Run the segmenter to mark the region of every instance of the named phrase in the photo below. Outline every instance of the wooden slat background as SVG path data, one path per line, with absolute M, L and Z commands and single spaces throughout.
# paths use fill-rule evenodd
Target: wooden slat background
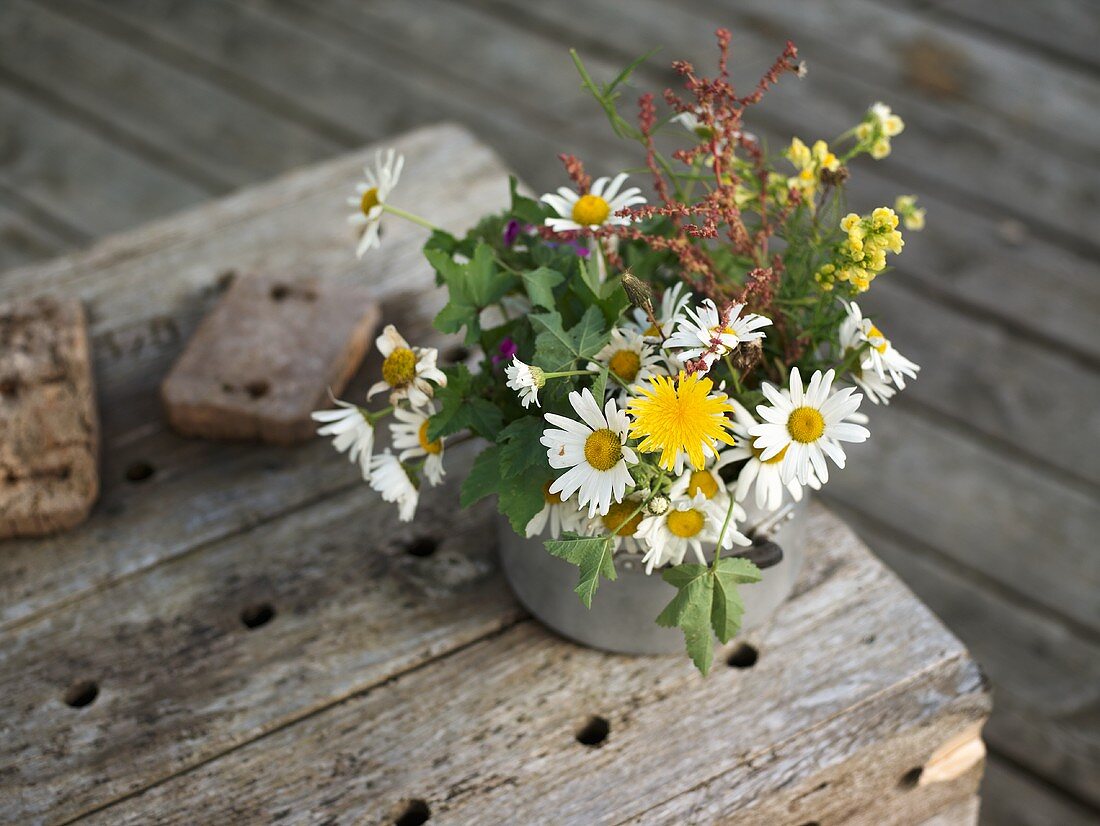
M 802 83 L 786 82 L 760 111 L 755 130 L 774 142 L 839 133 L 873 100 L 886 100 L 909 124 L 888 161 L 858 170 L 853 200 L 868 207 L 902 192 L 917 193 L 930 209 L 928 229 L 910 239 L 898 269 L 877 282 L 869 301 L 901 348 L 925 367 L 920 379 L 892 407 L 873 416 L 874 437 L 830 486 L 827 498 L 971 648 L 996 686 L 995 712 L 987 730 L 991 757 L 984 815 L 990 822 L 1090 822 L 1100 807 L 1100 558 L 1097 554 L 1100 480 L 1100 140 L 1100 12 L 1087 2 L 893 0 L 612 2 L 325 0 L 8 0 L 0 5 L 0 270 L 85 247 L 91 240 L 417 125 L 448 119 L 466 124 L 537 189 L 562 182 L 556 152 L 577 152 L 597 171 L 616 169 L 627 158 L 579 87 L 565 50 L 575 45 L 600 74 L 657 44 L 665 48 L 639 78 L 648 85 L 668 84 L 667 60 L 683 56 L 707 65 L 716 24 L 732 27 L 742 78 L 766 65 L 788 35 L 798 42 L 812 72 Z M 0 621 L 18 625 L 29 609 L 27 582 L 4 581 Z M 105 473 L 120 473 L 134 457 L 156 455 L 158 435 L 153 431 L 105 461 Z M 178 329 L 104 331 L 120 350 Z M 164 519 L 132 496 L 125 518 Z M 135 422 L 144 414 L 137 400 L 106 415 Z M 169 483 L 205 489 L 201 466 Z M 147 564 L 148 548 L 133 548 L 119 566 Z M 264 520 L 249 504 L 237 517 L 242 525 Z M 319 479 L 313 493 L 337 490 L 343 479 Z M 49 579 L 48 548 L 32 570 Z M 270 507 L 287 507 L 276 483 Z M 242 450 L 241 463 L 270 460 Z

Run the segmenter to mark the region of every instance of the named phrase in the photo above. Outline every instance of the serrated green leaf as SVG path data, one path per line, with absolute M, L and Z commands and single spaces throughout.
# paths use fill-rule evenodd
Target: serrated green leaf
M 434 325 L 442 332 L 454 333 L 465 327 L 466 331 L 465 339 L 467 344 L 475 344 L 480 336 L 480 311 L 496 302 L 516 284 L 514 276 L 498 268 L 492 248 L 484 242 L 479 242 L 470 261 L 461 265 L 445 252 L 435 249 L 426 250 L 425 255 L 441 277 L 448 289 L 448 303 L 435 318 Z
M 584 537 L 568 532 L 563 539 L 545 541 L 545 546 L 551 554 L 578 566 L 580 570 L 579 582 L 575 590 L 584 605 L 590 609 L 593 596 L 598 587 L 600 576 L 613 582 L 617 577 L 613 560 L 613 545 L 611 536 L 599 537 Z
M 525 289 L 533 305 L 545 308 L 547 310 L 553 310 L 555 306 L 553 289 L 565 280 L 561 273 L 547 267 L 539 267 L 539 268 L 521 273 Z
M 609 339 L 609 332 L 606 327 L 602 312 L 596 307 L 589 307 L 578 324 L 569 330 L 569 334 L 574 341 L 575 353 L 579 359 L 591 358 L 606 345 Z
M 511 198 L 511 204 L 510 213 L 516 218 L 528 224 L 541 225 L 546 215 L 546 208 L 542 207 L 537 201 L 518 193 L 518 182 L 515 176 L 510 176 L 509 183 Z
M 484 498 L 497 492 L 500 478 L 499 467 L 499 446 L 491 445 L 477 456 L 466 478 L 462 484 L 460 495 L 460 504 L 463 508 L 467 508 Z
M 609 368 L 604 364 L 594 381 L 592 388 L 592 393 L 598 405 L 602 406 L 605 396 L 607 383 L 609 376 Z
M 726 643 L 737 634 L 740 629 L 744 605 L 737 585 L 761 581 L 761 573 L 758 567 L 747 559 L 734 557 L 722 557 L 718 562 L 715 580 L 711 624 L 715 634 L 722 643 Z
M 656 619 L 658 625 L 664 627 L 679 627 L 684 635 L 687 652 L 698 669 L 704 676 L 709 672 L 713 659 L 713 641 L 711 619 L 715 585 L 715 576 L 707 566 L 693 564 L 676 566 L 663 572 L 663 579 L 678 589 L 676 594 Z
M 548 466 L 545 449 L 539 442 L 546 426 L 545 420 L 538 416 L 525 416 L 512 422 L 498 434 L 497 440 L 500 447 L 500 472 L 502 476 L 514 478 L 518 481 L 527 481 L 522 478 L 534 470 L 544 474 Z
M 533 479 L 524 484 L 516 484 L 500 485 L 498 492 L 498 508 L 503 515 L 507 516 L 514 531 L 521 536 L 525 535 L 527 524 L 546 504 L 542 488 L 543 479 Z

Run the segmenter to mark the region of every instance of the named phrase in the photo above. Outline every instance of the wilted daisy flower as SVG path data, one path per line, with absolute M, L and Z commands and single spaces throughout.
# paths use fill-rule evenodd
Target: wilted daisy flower
M 765 334 L 758 330 L 772 324 L 771 319 L 755 314 L 740 316 L 745 304 L 734 304 L 729 314 L 729 322 L 723 326 L 720 312 L 712 300 L 708 298 L 697 308 L 687 308 L 687 318 L 680 318 L 674 333 L 665 343 L 665 347 L 681 349 L 679 356 L 685 361 L 702 357 L 708 370 L 715 361 L 731 351 L 741 343 L 764 338 Z M 717 347 L 710 349 L 717 340 Z
M 566 500 L 579 490 L 578 501 L 579 506 L 589 505 L 589 518 L 597 513 L 606 514 L 612 501 L 621 503 L 627 486 L 634 483 L 627 466 L 636 464 L 638 460 L 633 450 L 626 445 L 629 421 L 624 411 L 618 410 L 615 399 L 609 399 L 602 411 L 588 388 L 579 393 L 574 391 L 569 394 L 569 400 L 582 422 L 552 413 L 545 414 L 545 420 L 558 427 L 545 430 L 540 442 L 548 448 L 547 455 L 551 468 L 568 470 L 550 485 L 549 493 L 559 493 Z
M 860 307 L 853 301 L 843 303 L 848 316 L 841 325 L 839 332 L 841 345 L 845 350 L 860 348 L 865 344 L 869 345 L 860 366 L 862 371 L 873 370 L 881 380 L 886 381 L 888 377 L 898 389 L 905 389 L 905 377 L 914 378 L 921 367 L 899 353 L 871 320 L 863 316 Z
M 378 393 L 390 390 L 390 404 L 396 405 L 401 399 L 406 399 L 415 409 L 428 404 L 433 394 L 432 382 L 440 386 L 447 385 L 446 375 L 436 367 L 438 352 L 435 348 L 411 347 L 392 324 L 385 327 L 382 334 L 376 339 L 376 347 L 384 358 L 382 369 L 382 380 L 372 386 L 367 395 L 368 400 Z
M 533 402 L 536 406 L 540 406 L 538 399 L 538 391 L 545 383 L 544 371 L 537 367 L 526 364 L 513 356 L 512 364 L 508 365 L 505 369 L 508 387 L 517 391 L 522 405 L 525 409 Z
M 616 382 L 612 377 L 607 383 L 608 390 L 621 400 L 625 400 L 629 394 L 629 387 L 636 382 L 643 382 L 654 376 L 667 374 L 660 354 L 656 349 L 645 342 L 641 335 L 631 330 L 622 328 L 615 328 L 611 331 L 609 343 L 594 356 L 595 362 L 588 362 L 587 369 L 599 371 L 605 365 L 622 383 Z
M 384 453 L 373 456 L 370 461 L 370 474 L 369 483 L 371 488 L 380 494 L 381 498 L 385 501 L 398 504 L 399 510 L 399 520 L 405 522 L 412 521 L 418 504 L 418 490 L 401 461 L 387 449 Z
M 840 468 L 844 468 L 845 454 L 838 442 L 863 442 L 871 435 L 866 428 L 846 420 L 858 409 L 862 396 L 849 387 L 830 393 L 835 373 L 815 371 L 805 392 L 797 366 L 791 370 L 789 390 L 780 390 L 765 381 L 760 388 L 771 405 L 757 406 L 757 413 L 765 422 L 751 427 L 748 432 L 754 437 L 753 447 L 761 450 L 760 459 L 764 462 L 784 452 L 781 462 L 781 477 L 785 481 L 795 478 L 804 485 L 808 483 L 811 467 L 822 484 L 828 481 L 827 455 Z
M 428 441 L 429 418 L 436 412 L 434 407 L 430 404 L 422 410 L 409 410 L 399 407 L 394 410 L 393 415 L 397 421 L 390 424 L 393 448 L 401 451 L 398 456 L 401 463 L 413 458 L 424 457 L 424 473 L 433 487 L 441 483 L 445 472 L 443 465 L 444 444 L 442 438 L 432 441 Z
M 637 531 L 647 547 L 643 560 L 648 575 L 656 568 L 667 564 L 676 565 L 681 564 L 690 548 L 699 563 L 706 564 L 702 543 L 716 544 L 730 506 L 728 500 L 724 506 L 700 492 L 691 498 L 676 500 L 664 514 L 644 518 Z M 750 540 L 734 528 L 735 521 L 744 520 L 746 515 L 739 505 L 733 504 L 734 513 L 722 539 L 721 549 L 730 549 L 734 543 L 744 546 L 752 545 Z
M 357 196 L 347 198 L 348 205 L 357 209 L 349 217 L 349 223 L 360 228 L 361 235 L 356 254 L 360 259 L 368 249 L 379 246 L 379 226 L 384 210 L 384 205 L 390 193 L 398 182 L 404 163 L 404 157 L 391 148 L 384 153 L 380 150 L 376 153 L 374 164 L 364 167 L 364 181 L 356 185 Z
M 311 417 L 314 421 L 325 423 L 316 431 L 319 436 L 333 436 L 333 447 L 340 453 L 347 451 L 350 462 L 358 462 L 364 479 L 369 477 L 369 462 L 372 454 L 374 442 L 374 427 L 361 408 L 354 404 L 334 399 L 337 408 L 312 412 Z
M 576 531 L 580 529 L 583 518 L 575 502 L 563 500 L 560 494 L 550 492 L 551 481 L 543 485 L 544 506 L 527 524 L 525 534 L 528 539 L 541 534 L 549 524 L 549 537 L 556 540 L 563 531 Z
M 653 323 L 644 309 L 635 306 L 632 312 L 632 320 L 626 323 L 649 341 L 660 341 L 671 336 L 677 323 L 682 319 L 687 306 L 693 295 L 683 282 L 678 282 L 664 290 L 661 296 L 660 306 L 653 309 L 657 324 Z
M 627 411 L 633 420 L 629 435 L 642 439 L 637 448 L 642 452 L 661 452 L 659 463 L 662 468 L 681 474 L 686 460 L 696 470 L 704 467 L 708 456 L 716 455 L 718 442 L 733 444 L 733 438 L 728 434 L 729 422 L 724 413 L 732 409 L 725 393 L 711 393 L 713 381 L 698 373 L 686 376 L 682 371 L 677 379 L 659 376 L 649 379 L 649 386 L 636 388 L 640 396 L 630 399 Z
M 614 215 L 620 210 L 646 201 L 639 188 L 633 187 L 620 191 L 628 176 L 622 172 L 613 179 L 602 177 L 596 180 L 588 193 L 579 194 L 565 187 L 558 188 L 557 194 L 547 193 L 540 199 L 550 205 L 560 217 L 546 218 L 545 224 L 556 232 L 575 231 L 585 229 L 595 230 L 604 225 L 625 225 L 630 223 L 631 218 Z
M 758 423 L 744 407 L 734 400 L 734 413 L 736 420 L 733 427 L 737 440 L 735 447 L 722 452 L 722 462 L 746 461 L 739 473 L 734 491 L 734 498 L 739 502 L 746 501 L 750 491 L 755 490 L 754 502 L 758 508 L 769 511 L 776 511 L 783 505 L 785 489 L 795 503 L 802 500 L 803 484 L 794 477 L 785 483 L 781 477 L 781 464 L 786 452 L 785 448 L 767 460 L 760 459 L 763 451 L 753 446 L 750 431 Z M 811 467 L 806 484 L 813 489 L 820 489 L 821 485 Z

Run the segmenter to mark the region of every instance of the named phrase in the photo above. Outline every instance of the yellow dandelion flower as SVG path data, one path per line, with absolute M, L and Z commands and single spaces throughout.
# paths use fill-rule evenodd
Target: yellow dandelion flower
M 632 419 L 630 436 L 642 439 L 637 448 L 643 452 L 661 452 L 659 463 L 667 471 L 682 472 L 685 456 L 693 468 L 700 469 L 705 466 L 707 455 L 716 453 L 716 443 L 735 444 L 729 432 L 732 422 L 724 415 L 734 409 L 724 393 L 712 393 L 713 381 L 698 373 L 687 376 L 682 371 L 677 379 L 661 376 L 650 378 L 648 387 L 638 387 L 639 397 L 630 400 L 627 411 Z

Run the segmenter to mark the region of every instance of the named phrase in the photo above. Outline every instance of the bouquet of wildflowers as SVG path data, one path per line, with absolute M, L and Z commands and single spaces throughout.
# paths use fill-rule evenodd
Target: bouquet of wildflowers
M 664 92 L 662 113 L 654 94 L 641 95 L 634 123 L 618 112 L 620 93 L 637 62 L 608 84 L 597 84 L 574 53 L 583 85 L 606 112 L 616 135 L 636 142 L 652 187 L 646 195 L 622 173 L 593 180 L 577 157 L 561 157 L 571 184 L 532 200 L 511 184 L 511 206 L 502 214 L 487 216 L 460 238 L 390 203 L 403 160 L 381 153 L 351 202 L 361 234 L 359 255 L 379 243 L 378 223 L 389 214 L 432 227 L 424 252 L 449 300 L 434 322 L 443 333 L 463 333 L 481 365 L 437 367 L 435 350 L 411 345 L 390 325 L 378 339 L 383 373 L 366 398 L 389 402 L 375 410 L 344 402 L 314 416 L 384 500 L 398 504 L 402 520 L 414 519 L 420 487 L 441 483 L 446 443 L 473 434 L 487 442 L 460 488 L 463 507 L 492 495 L 518 535 L 543 537 L 547 552 L 579 566 L 578 595 L 589 606 L 602 579 L 614 580 L 616 555 L 637 554 L 647 573 L 661 576 L 677 590 L 656 623 L 683 629 L 689 654 L 704 674 L 711 663 L 714 636 L 725 643 L 738 631 L 742 609 L 737 587 L 760 580 L 760 571 L 738 551 L 751 543 L 742 502 L 772 512 L 829 482 L 830 464 L 844 468 L 844 444 L 868 439 L 861 401 L 885 404 L 918 371 L 855 303 L 904 245 L 898 225 L 919 230 L 924 213 L 908 195 L 866 214 L 844 210 L 844 190 L 853 160 L 885 157 L 904 123 L 883 104 L 872 105 L 861 121 L 831 144 L 794 139 L 777 155 L 743 127 L 744 114 L 785 74 L 805 74 L 791 43 L 751 91 L 739 95 L 726 73 L 730 34 L 719 29 L 717 74 L 706 78 L 685 62 L 673 63 L 684 89 Z M 375 428 L 389 416 L 392 450 L 374 451 Z M 658 135 L 679 137 L 680 148 L 666 153 L 657 149 Z

